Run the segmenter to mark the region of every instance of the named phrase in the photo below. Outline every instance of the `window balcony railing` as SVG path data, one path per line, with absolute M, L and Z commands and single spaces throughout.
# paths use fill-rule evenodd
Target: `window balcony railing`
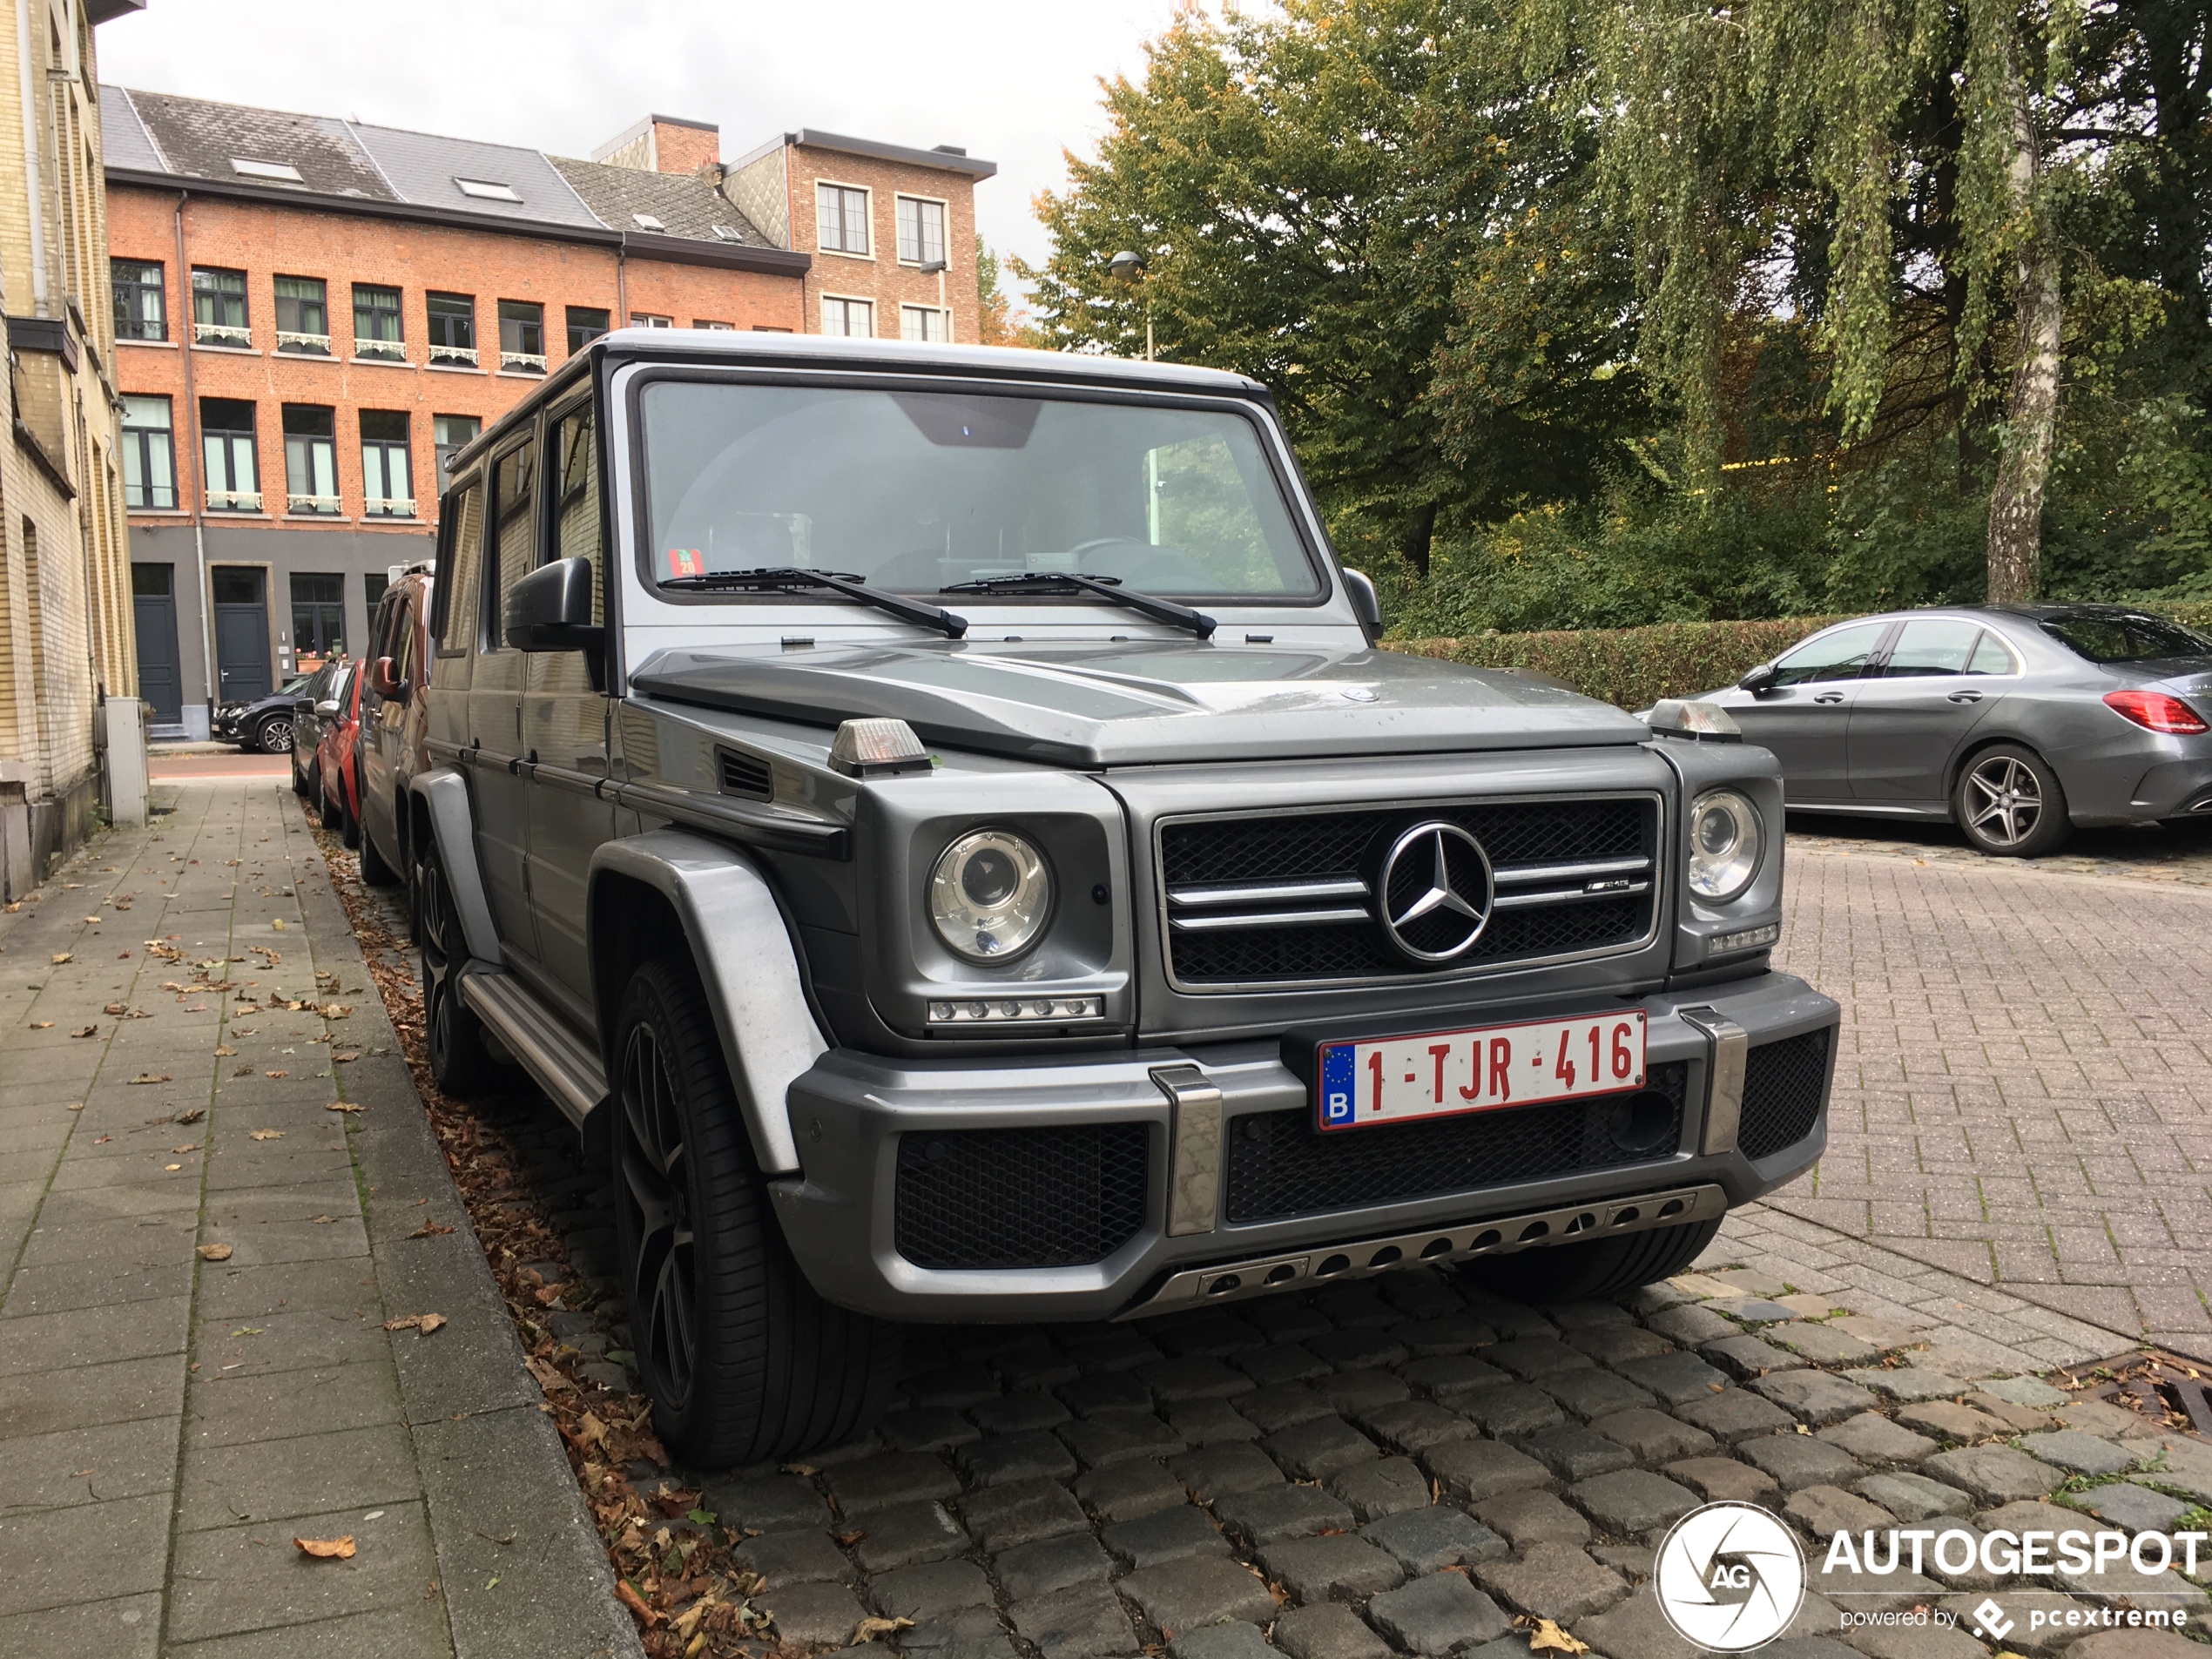
M 478 364 L 478 354 L 475 348 L 433 344 L 429 348 L 429 361 L 434 365 L 443 363 L 462 363 L 473 367 Z
M 376 361 L 403 361 L 407 359 L 403 341 L 362 338 L 356 335 L 354 347 L 355 358 Z
M 314 514 L 334 515 L 341 511 L 342 503 L 340 496 L 287 492 L 287 511 L 295 514 Z
M 519 370 L 543 374 L 547 369 L 547 358 L 544 354 L 502 351 L 500 359 L 502 370 Z
M 246 327 L 201 322 L 196 322 L 194 326 L 195 343 L 251 348 L 251 330 Z
M 212 489 L 207 492 L 208 509 L 213 511 L 260 512 L 262 508 L 262 494 L 257 490 L 223 490 Z
M 365 507 L 365 515 L 373 516 L 412 517 L 416 516 L 417 505 L 415 500 L 411 498 L 373 498 L 368 501 Z
M 279 330 L 275 335 L 278 351 L 302 354 L 318 354 L 327 356 L 332 355 L 332 341 L 329 334 Z

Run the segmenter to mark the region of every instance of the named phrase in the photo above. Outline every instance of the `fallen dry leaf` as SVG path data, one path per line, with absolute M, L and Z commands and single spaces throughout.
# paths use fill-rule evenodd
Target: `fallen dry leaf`
M 50 958 L 50 963 L 56 965 L 66 963 L 72 960 L 73 953 L 64 952 L 53 954 Z
M 203 1259 L 212 1262 L 220 1262 L 229 1259 L 233 1254 L 233 1247 L 227 1244 L 215 1243 L 198 1246 L 198 1253 Z
M 114 1002 L 104 1006 L 103 1012 L 110 1016 L 123 1016 L 128 1013 L 128 1005 L 121 1002 Z
M 286 927 L 286 923 L 282 918 L 276 918 L 272 921 L 272 926 L 274 930 L 282 931 Z
M 165 1170 L 168 1172 L 175 1172 L 180 1170 L 183 1166 L 179 1163 L 172 1163 L 165 1165 Z
M 206 1109 L 195 1108 L 175 1116 L 172 1121 L 179 1126 L 190 1125 L 199 1121 L 205 1116 Z
M 250 1062 L 236 1067 L 232 1075 L 234 1078 L 251 1076 L 255 1069 Z
M 616 1583 L 616 1595 L 649 1630 L 666 1622 L 665 1615 L 652 1608 L 623 1579 L 617 1578 Z
M 266 1071 L 264 1075 L 270 1079 L 281 1079 L 287 1078 L 289 1075 L 288 1069 L 273 1069 Z
M 329 1224 L 334 1223 L 334 1217 L 328 1215 L 319 1215 L 310 1218 L 312 1224 Z
M 349 1017 L 354 1010 L 351 1005 L 332 1003 L 324 1006 L 321 1011 L 326 1019 L 341 1019 Z
M 445 1316 L 434 1312 L 406 1316 L 385 1322 L 382 1328 L 393 1332 L 408 1329 L 415 1329 L 423 1335 L 430 1335 L 450 1321 Z
M 351 1534 L 331 1540 L 314 1540 L 295 1537 L 293 1541 L 304 1555 L 315 1559 L 350 1560 L 356 1554 L 355 1540 Z
M 235 1055 L 237 1052 L 235 1049 L 227 1045 L 218 1045 L 213 1053 L 219 1057 L 231 1057 Z
M 284 1131 L 264 1128 L 249 1130 L 249 1139 L 257 1142 L 273 1141 L 283 1137 Z
M 86 924 L 98 926 L 105 920 L 101 916 L 94 914 L 86 916 L 83 919 Z
M 354 1103 L 338 1102 L 327 1103 L 326 1110 L 345 1114 L 359 1114 L 363 1109 L 361 1105 Z
M 1529 1646 L 1531 1653 L 1550 1651 L 1570 1655 L 1579 1655 L 1589 1652 L 1588 1645 L 1566 1631 L 1553 1620 L 1537 1617 L 1526 1622 L 1529 1635 Z
M 892 1618 L 872 1617 L 862 1620 L 856 1629 L 853 1640 L 856 1643 L 866 1642 L 879 1635 L 893 1634 L 900 1630 L 914 1628 L 914 1620 L 904 1617 Z
M 70 1035 L 74 1039 L 84 1039 L 96 1036 L 98 1028 L 96 1023 L 73 1030 Z
M 93 1143 L 97 1145 L 108 1143 L 111 1139 L 112 1136 L 105 1134 L 97 1137 Z
M 419 1238 L 438 1235 L 453 1233 L 455 1230 L 452 1225 L 426 1221 L 422 1225 L 408 1235 L 408 1238 Z
M 143 1073 L 129 1081 L 133 1084 L 141 1085 L 164 1083 L 172 1080 L 171 1074 L 158 1074 Z
M 51 1028 L 55 1022 L 50 1020 L 30 1022 L 30 1028 L 37 1029 L 44 1029 Z
M 187 1143 L 172 1148 L 173 1154 L 179 1155 L 187 1154 L 199 1150 L 198 1143 Z

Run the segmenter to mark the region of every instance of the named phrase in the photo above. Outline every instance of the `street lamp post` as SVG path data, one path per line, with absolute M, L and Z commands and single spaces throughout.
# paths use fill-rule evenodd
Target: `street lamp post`
M 1147 262 L 1143 256 L 1131 250 L 1124 250 L 1113 256 L 1109 266 L 1109 274 L 1125 283 L 1139 284 L 1149 271 Z M 1154 359 L 1154 339 L 1152 314 L 1148 293 L 1144 299 L 1146 339 L 1144 358 L 1149 362 Z

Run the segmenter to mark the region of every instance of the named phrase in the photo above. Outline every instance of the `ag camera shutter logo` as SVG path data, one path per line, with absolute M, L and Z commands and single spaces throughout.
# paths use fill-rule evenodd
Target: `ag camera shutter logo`
M 1662 1614 L 1676 1633 L 1694 1645 L 1720 1652 L 1742 1652 L 1762 1647 L 1785 1631 L 1804 1600 L 1807 1573 L 1802 1549 L 1783 1521 L 1764 1507 L 1739 1502 L 1716 1502 L 1690 1512 L 1669 1531 L 1657 1553 L 1653 1581 Z

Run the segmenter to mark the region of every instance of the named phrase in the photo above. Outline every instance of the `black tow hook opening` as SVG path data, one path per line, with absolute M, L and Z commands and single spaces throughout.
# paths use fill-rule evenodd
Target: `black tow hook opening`
M 1659 1151 L 1676 1132 L 1675 1106 L 1667 1096 L 1656 1090 L 1647 1089 L 1615 1098 L 1608 1112 L 1605 1130 L 1616 1146 L 1625 1151 L 1641 1153 Z

